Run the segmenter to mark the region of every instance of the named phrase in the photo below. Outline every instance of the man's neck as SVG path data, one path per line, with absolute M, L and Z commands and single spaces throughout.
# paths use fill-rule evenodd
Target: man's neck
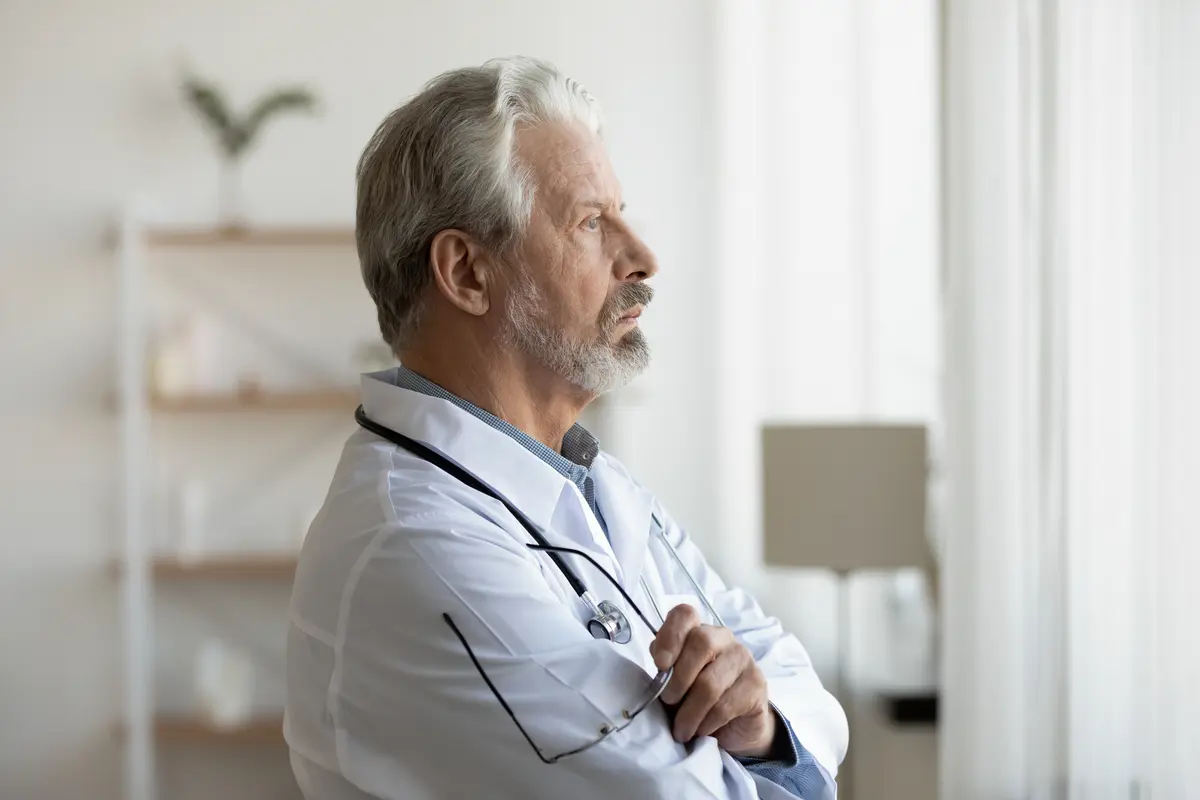
M 592 398 L 576 389 L 565 386 L 562 380 L 538 365 L 531 364 L 523 355 L 493 347 L 479 353 L 479 357 L 467 359 L 442 355 L 425 348 L 405 352 L 402 361 L 404 366 L 446 390 L 507 422 L 555 451 L 560 453 L 563 438 Z

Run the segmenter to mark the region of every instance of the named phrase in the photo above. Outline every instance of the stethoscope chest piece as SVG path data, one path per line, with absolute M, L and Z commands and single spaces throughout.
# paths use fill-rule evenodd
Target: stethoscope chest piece
M 632 637 L 631 628 L 627 617 L 615 604 L 609 601 L 602 601 L 597 604 L 598 613 L 587 622 L 587 627 L 592 636 L 597 639 L 606 639 L 617 644 L 626 644 L 630 642 Z

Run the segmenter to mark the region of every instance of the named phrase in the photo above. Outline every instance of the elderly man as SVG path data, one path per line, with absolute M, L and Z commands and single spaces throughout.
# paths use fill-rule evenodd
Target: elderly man
M 846 716 L 818 680 L 803 647 L 745 593 L 724 584 L 672 517 L 576 420 L 596 396 L 623 385 L 647 366 L 650 351 L 637 321 L 653 297 L 654 256 L 624 220 L 622 191 L 602 143 L 599 106 L 583 88 L 541 61 L 509 58 L 444 74 L 385 119 L 368 145 L 358 169 L 357 239 L 363 277 L 376 306 L 381 333 L 403 366 L 364 377 L 359 431 L 351 437 L 302 552 L 290 612 L 286 736 L 298 782 L 309 800 L 429 798 L 831 798 L 847 741 Z

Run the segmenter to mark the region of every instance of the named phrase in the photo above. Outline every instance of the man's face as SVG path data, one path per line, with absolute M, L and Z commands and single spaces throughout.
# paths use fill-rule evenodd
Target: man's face
M 658 271 L 653 255 L 623 220 L 621 190 L 601 140 L 577 126 L 553 124 L 524 129 L 518 135 L 517 158 L 532 171 L 536 191 L 527 232 L 517 247 L 506 294 L 504 335 L 518 348 L 574 386 L 597 394 L 625 385 L 649 364 L 649 347 L 636 319 L 654 293 L 645 281 Z

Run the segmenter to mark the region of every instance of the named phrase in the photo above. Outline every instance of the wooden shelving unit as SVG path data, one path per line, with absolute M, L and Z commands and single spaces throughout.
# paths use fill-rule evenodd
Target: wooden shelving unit
M 234 413 L 260 411 L 326 411 L 353 410 L 360 400 L 357 389 L 341 388 L 327 388 L 301 391 L 259 391 L 251 393 L 201 394 L 170 396 L 151 394 L 148 405 L 152 411 L 163 413 Z
M 227 247 L 293 247 L 354 246 L 356 233 L 352 227 L 288 227 L 256 228 L 219 227 L 215 228 L 153 228 L 143 231 L 143 240 L 146 245 L 153 247 L 198 248 Z
M 283 744 L 283 717 L 279 716 L 257 718 L 235 727 L 220 727 L 200 718 L 160 716 L 155 719 L 154 734 L 156 740 L 165 743 L 214 744 Z
M 117 355 L 118 378 L 113 406 L 120 419 L 122 549 L 114 570 L 120 580 L 124 639 L 123 712 L 119 727 L 124 750 L 125 787 L 122 796 L 131 800 L 155 800 L 176 793 L 159 782 L 157 747 L 282 744 L 282 712 L 258 717 L 231 729 L 211 724 L 202 716 L 166 711 L 173 699 L 158 696 L 155 659 L 156 593 L 176 591 L 185 602 L 192 602 L 192 593 L 178 591 L 177 584 L 217 584 L 232 591 L 243 591 L 235 582 L 270 584 L 281 588 L 277 598 L 282 619 L 286 619 L 286 590 L 296 574 L 296 557 L 289 553 L 252 553 L 212 555 L 196 561 L 157 557 L 152 546 L 156 524 L 157 447 L 167 448 L 172 437 L 196 436 L 188 418 L 161 428 L 154 423 L 157 416 L 224 415 L 294 412 L 297 431 L 316 426 L 303 412 L 345 414 L 344 423 L 359 400 L 356 386 L 328 385 L 339 378 L 327 371 L 311 369 L 315 386 L 286 391 L 246 385 L 222 394 L 159 395 L 150 390 L 151 326 L 159 307 L 158 282 L 179 279 L 169 266 L 181 259 L 199 273 L 205 264 L 290 263 L 300 250 L 320 251 L 303 254 L 305 273 L 325 282 L 357 279 L 356 261 L 353 226 L 197 227 L 150 226 L 132 214 L 121 221 L 116 250 L 119 292 Z M 225 427 L 238 437 L 241 426 L 205 427 L 203 436 L 222 436 Z M 270 291 L 255 272 L 247 291 Z M 280 313 L 279 296 L 270 296 L 266 313 Z M 221 458 L 223 444 L 215 441 L 207 458 Z M 237 458 L 238 438 L 229 439 L 230 456 Z M 298 339 L 318 332 L 300 327 L 295 331 Z M 224 270 L 226 280 L 237 280 L 237 270 Z M 325 273 L 319 267 L 339 264 L 337 272 Z M 256 297 L 241 297 L 251 309 Z M 343 304 L 352 295 L 337 294 Z M 294 379 L 303 385 L 304 372 Z

